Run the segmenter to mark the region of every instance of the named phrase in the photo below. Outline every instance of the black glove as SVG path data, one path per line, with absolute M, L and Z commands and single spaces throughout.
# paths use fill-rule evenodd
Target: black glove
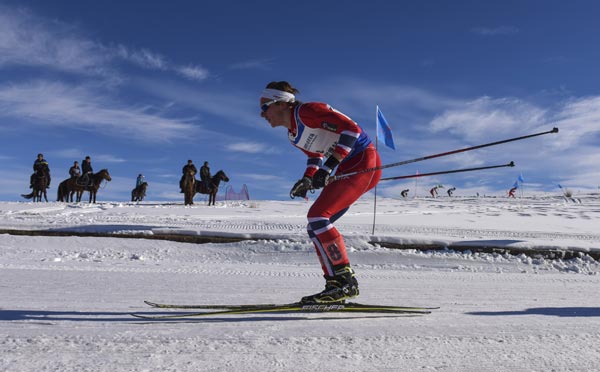
M 319 189 L 325 186 L 330 173 L 321 167 L 313 176 L 312 185 L 314 189 Z
M 301 179 L 297 181 L 293 187 L 290 192 L 290 196 L 293 200 L 296 197 L 300 197 L 305 198 L 308 191 L 312 186 L 312 182 L 311 178 L 305 176 Z
M 314 189 L 318 189 L 323 187 L 327 185 L 327 180 L 329 176 L 333 170 L 339 163 L 339 162 L 335 157 L 331 156 L 327 160 L 324 164 L 313 176 L 312 185 Z

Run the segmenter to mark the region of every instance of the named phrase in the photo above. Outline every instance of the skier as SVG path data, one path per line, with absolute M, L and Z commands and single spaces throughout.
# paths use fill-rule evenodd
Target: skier
M 291 197 L 306 197 L 307 190 L 324 188 L 307 213 L 308 223 L 307 232 L 313 242 L 323 270 L 326 283 L 323 292 L 301 298 L 302 303 L 339 303 L 359 295 L 358 283 L 349 261 L 345 244 L 342 235 L 333 225 L 359 197 L 377 184 L 381 176 L 381 170 L 357 174 L 328 184 L 328 177 L 337 168 L 338 173 L 354 172 L 370 168 L 379 167 L 381 163 L 377 150 L 361 127 L 347 116 L 324 103 L 315 102 L 303 103 L 295 99 L 298 90 L 285 81 L 268 83 L 260 98 L 261 116 L 267 120 L 272 127 L 286 127 L 289 141 L 308 156 L 307 165 L 302 178 L 297 181 L 290 192 Z
M 517 189 L 517 187 L 514 187 L 510 189 L 508 193 L 508 197 L 511 198 L 509 197 L 515 198 L 515 192 Z
M 409 190 L 410 189 L 405 189 L 401 191 L 401 196 L 404 198 L 406 198 L 408 194 Z
M 433 198 L 436 198 L 438 194 L 437 190 L 438 188 L 438 186 L 436 186 L 431 189 L 430 188 L 430 193 Z
M 456 187 L 452 187 L 453 188 L 449 188 L 447 191 L 448 196 L 451 197 L 452 197 L 453 192 L 456 190 Z

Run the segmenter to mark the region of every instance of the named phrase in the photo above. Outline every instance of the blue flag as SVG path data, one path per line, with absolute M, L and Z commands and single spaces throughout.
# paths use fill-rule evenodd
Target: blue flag
M 513 183 L 513 188 L 517 189 L 519 188 L 519 184 L 518 181 L 515 181 L 514 185 Z
M 381 111 L 377 105 L 377 137 L 382 139 L 386 146 L 390 147 L 390 148 L 395 150 L 395 146 L 391 129 Z
M 522 173 L 518 176 L 518 181 L 522 183 L 524 182 L 524 179 Z

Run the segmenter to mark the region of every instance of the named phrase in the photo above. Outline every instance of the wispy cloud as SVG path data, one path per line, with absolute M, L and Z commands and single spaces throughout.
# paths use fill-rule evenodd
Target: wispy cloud
M 260 154 L 273 153 L 277 151 L 271 146 L 266 144 L 249 142 L 242 142 L 230 144 L 225 148 L 229 151 L 244 153 L 255 154 Z
M 97 160 L 102 163 L 122 163 L 127 161 L 126 159 L 112 155 L 113 154 L 98 154 L 94 156 L 94 160 Z
M 516 34 L 520 32 L 519 28 L 511 25 L 503 25 L 498 27 L 493 28 L 487 27 L 476 27 L 471 29 L 471 32 L 483 36 L 490 36 L 509 35 Z
M 7 65 L 41 66 L 64 71 L 76 72 L 81 74 L 102 73 L 105 64 L 110 57 L 105 53 L 103 47 L 84 38 L 74 35 L 77 31 L 72 27 L 56 21 L 51 22 L 37 17 L 26 10 L 16 10 L 0 5 L 0 67 Z
M 447 110 L 433 119 L 430 124 L 430 130 L 434 133 L 445 131 L 458 135 L 468 140 L 480 140 L 484 138 L 489 138 L 489 133 L 519 133 L 525 130 L 537 127 L 544 123 L 546 119 L 546 111 L 536 106 L 515 98 L 493 98 L 484 96 Z
M 186 120 L 168 118 L 155 115 L 149 107 L 134 107 L 120 105 L 84 85 L 74 86 L 58 82 L 37 81 L 28 83 L 8 85 L 0 87 L 0 116 L 9 116 L 17 118 L 30 118 L 31 125 L 76 128 L 120 137 L 130 135 L 134 138 L 151 142 L 170 141 L 181 138 L 188 138 L 191 133 L 197 132 L 201 129 Z
M 167 70 L 167 63 L 162 55 L 152 52 L 146 49 L 136 50 L 132 50 L 122 45 L 118 45 L 113 51 L 118 56 L 125 60 L 144 68 L 148 69 Z
M 167 57 L 145 48 L 135 49 L 122 45 L 111 46 L 95 42 L 85 37 L 83 32 L 72 26 L 58 21 L 52 21 L 39 17 L 24 9 L 15 9 L 0 5 L 0 67 L 10 65 L 42 67 L 85 75 L 115 75 L 117 68 L 113 62 L 123 60 L 142 68 L 175 73 L 187 79 L 198 81 L 206 79 L 209 75 L 209 71 L 199 66 L 183 66 L 169 61 Z
M 554 117 L 556 125 L 562 129 L 557 143 L 560 148 L 563 149 L 582 144 L 588 144 L 597 143 L 600 138 L 600 96 L 588 97 L 577 99 L 567 101 Z
M 183 67 L 177 67 L 176 70 L 180 75 L 185 77 L 191 80 L 201 81 L 205 79 L 209 76 L 209 71 L 201 66 L 185 66 Z

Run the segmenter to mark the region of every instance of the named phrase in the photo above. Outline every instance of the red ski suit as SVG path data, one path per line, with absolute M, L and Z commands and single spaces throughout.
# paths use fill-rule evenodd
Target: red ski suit
M 289 141 L 308 156 L 305 176 L 312 177 L 328 157 L 335 153 L 342 159 L 336 173 L 342 174 L 380 166 L 381 162 L 378 154 L 370 139 L 360 126 L 347 116 L 325 104 L 313 102 L 296 106 L 292 114 L 292 125 L 288 132 Z M 345 243 L 342 236 L 332 223 L 341 217 L 356 200 L 369 190 L 376 186 L 381 176 L 381 170 L 354 175 L 335 181 L 325 186 L 316 200 L 309 210 L 307 231 L 314 244 L 325 275 L 332 277 L 337 269 L 349 264 Z

